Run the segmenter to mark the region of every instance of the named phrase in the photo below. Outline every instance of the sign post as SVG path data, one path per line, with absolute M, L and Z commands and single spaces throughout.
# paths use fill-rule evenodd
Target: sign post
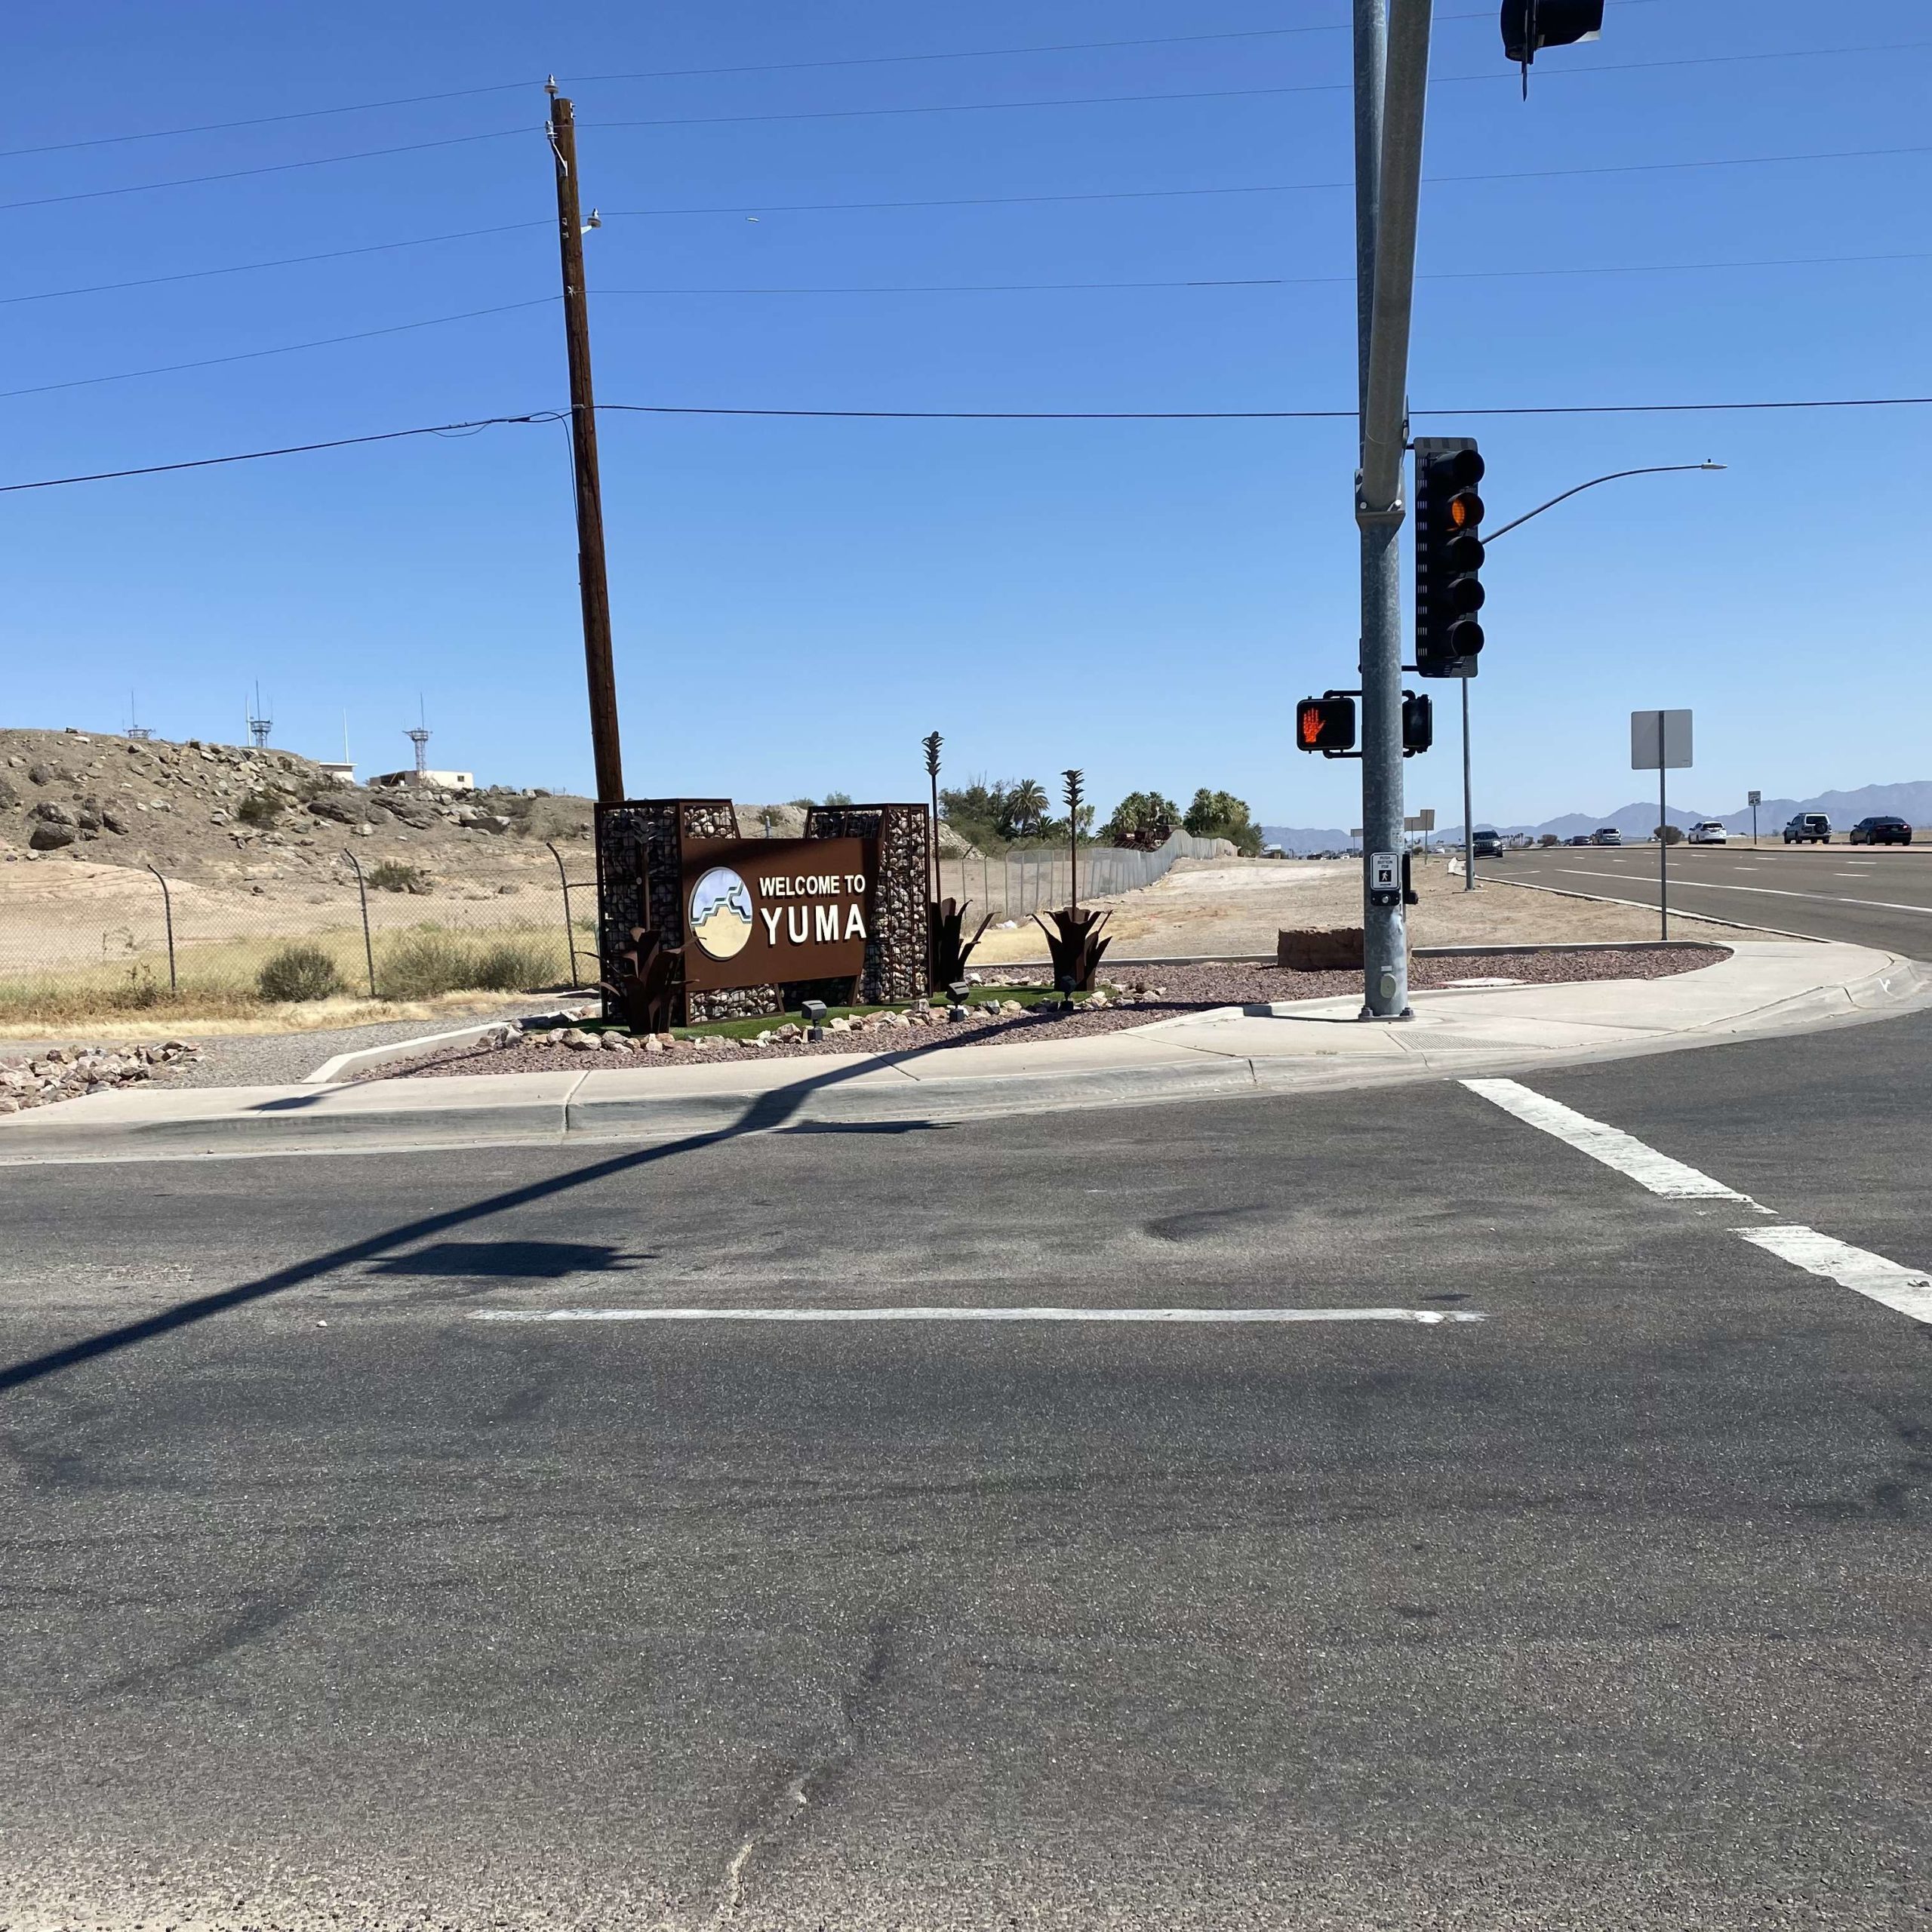
M 1690 768 L 1692 764 L 1692 712 L 1687 709 L 1633 711 L 1630 715 L 1632 771 L 1655 770 L 1658 772 L 1660 938 L 1668 940 L 1667 801 L 1666 772 L 1670 768 Z
M 1749 791 L 1747 801 L 1752 811 L 1752 839 L 1754 848 L 1758 844 L 1758 809 L 1761 802 L 1761 792 L 1757 789 Z

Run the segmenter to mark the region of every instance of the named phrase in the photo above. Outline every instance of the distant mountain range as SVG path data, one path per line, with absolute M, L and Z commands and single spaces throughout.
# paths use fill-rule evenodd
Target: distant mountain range
M 1756 810 L 1759 834 L 1777 834 L 1787 820 L 1798 813 L 1823 812 L 1841 832 L 1867 816 L 1897 815 L 1915 826 L 1932 826 L 1932 780 L 1828 792 L 1807 799 L 1767 798 Z M 1656 804 L 1637 801 L 1595 816 L 1571 812 L 1537 824 L 1497 824 L 1494 828 L 1504 834 L 1565 838 L 1614 825 L 1626 838 L 1649 838 L 1658 821 Z M 1346 829 L 1269 826 L 1262 827 L 1263 841 L 1295 854 L 1349 849 L 1352 842 Z M 1681 827 L 1715 818 L 1734 832 L 1749 833 L 1753 814 L 1748 805 L 1725 814 L 1670 806 L 1668 822 Z M 1460 841 L 1461 826 L 1443 826 L 1431 835 L 1432 843 Z M 1487 829 L 1491 821 L 1478 819 L 1478 825 Z

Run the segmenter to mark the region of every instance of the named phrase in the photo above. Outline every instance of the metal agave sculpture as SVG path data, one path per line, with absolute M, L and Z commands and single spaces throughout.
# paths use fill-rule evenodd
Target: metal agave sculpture
M 1064 988 L 1069 981 L 1074 991 L 1091 992 L 1098 965 L 1111 940 L 1099 937 L 1100 929 L 1111 916 L 1111 912 L 1070 905 L 1051 912 L 1051 926 L 1036 912 L 1033 916 L 1046 937 L 1052 959 L 1056 986 Z
M 964 977 L 968 960 L 992 919 L 990 912 L 983 916 L 970 940 L 963 937 L 964 920 L 971 901 L 960 902 L 949 897 L 938 900 L 932 909 L 933 979 L 935 986 L 943 987 Z
M 683 947 L 666 946 L 658 931 L 641 928 L 631 929 L 629 947 L 605 962 L 609 977 L 599 981 L 600 989 L 611 995 L 619 1007 L 625 1025 L 635 1035 L 668 1032 L 674 1023 L 676 998 L 675 974 Z

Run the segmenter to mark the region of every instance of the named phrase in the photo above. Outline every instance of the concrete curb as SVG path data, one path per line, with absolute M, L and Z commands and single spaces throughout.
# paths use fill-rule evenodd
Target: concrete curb
M 521 1020 L 497 1019 L 477 1023 L 462 1028 L 346 1051 L 333 1057 L 303 1078 L 301 1085 L 321 1085 L 334 1083 L 389 1060 L 414 1057 L 427 1049 L 470 1042 L 506 1026 L 515 1029 L 529 1020 L 542 1020 L 556 1024 L 573 1024 L 583 1016 L 559 1012 L 544 1015 L 523 1016 Z
M 1841 946 L 1833 980 L 1796 984 L 1805 955 L 1768 943 L 1731 980 L 1712 980 L 1723 965 L 1683 976 L 1676 1015 L 1647 1011 L 1623 992 L 1591 1002 L 1589 983 L 1434 996 L 1435 1008 L 1407 1025 L 1341 1023 L 1346 1001 L 1309 1001 L 1304 1010 L 1266 1018 L 1235 1009 L 1073 1041 L 723 1065 L 683 1070 L 605 1069 L 280 1088 L 121 1090 L 0 1118 L 0 1165 L 644 1141 L 789 1131 L 910 1131 L 1002 1115 L 1245 1095 L 1282 1097 L 1484 1073 L 1538 1070 L 1864 1022 L 1932 1006 L 1932 973 L 1898 955 Z

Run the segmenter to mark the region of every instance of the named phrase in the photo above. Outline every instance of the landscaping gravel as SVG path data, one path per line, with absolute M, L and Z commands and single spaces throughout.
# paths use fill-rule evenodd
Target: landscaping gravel
M 1104 1004 L 1083 1004 L 1069 1014 L 1053 1008 L 992 1014 L 976 1002 L 965 1020 L 950 1021 L 939 1008 L 895 1020 L 878 1015 L 814 1042 L 800 1037 L 764 1045 L 716 1036 L 703 1047 L 688 1040 L 654 1049 L 627 1040 L 608 1048 L 595 1032 L 499 1036 L 411 1061 L 386 1063 L 360 1078 L 429 1077 L 632 1066 L 681 1067 L 747 1060 L 924 1051 L 961 1044 L 993 1044 L 1075 1037 L 1140 1026 L 1207 1009 L 1357 995 L 1361 985 L 1359 971 L 1297 973 L 1269 964 L 1229 963 L 1125 969 Z M 1713 964 L 1727 955 L 1723 947 L 1690 944 L 1666 950 L 1549 951 L 1415 958 L 1411 965 L 1412 989 L 1449 989 L 1460 983 L 1543 984 L 1670 977 Z M 1038 977 L 1013 969 L 988 973 L 980 998 L 995 998 L 1001 988 L 1038 984 Z

